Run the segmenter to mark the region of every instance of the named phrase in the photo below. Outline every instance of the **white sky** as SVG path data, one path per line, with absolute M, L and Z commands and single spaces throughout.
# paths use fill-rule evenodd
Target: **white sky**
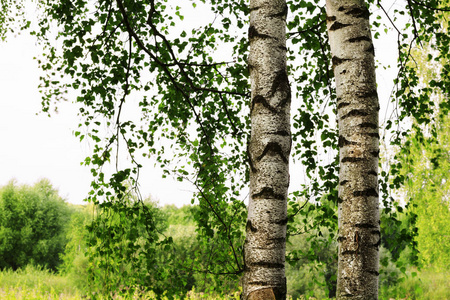
M 41 109 L 40 97 L 37 87 L 39 83 L 39 71 L 33 57 L 39 52 L 32 38 L 26 34 L 16 37 L 11 37 L 5 42 L 0 42 L 0 136 L 1 140 L 0 161 L 0 187 L 6 184 L 13 178 L 20 183 L 33 184 L 41 178 L 48 178 L 59 191 L 61 196 L 70 202 L 80 204 L 90 190 L 89 186 L 92 177 L 88 169 L 79 165 L 90 152 L 89 145 L 83 144 L 72 133 L 78 126 L 77 108 L 69 103 L 62 103 L 58 106 L 59 112 L 50 118 L 43 114 L 36 115 Z M 154 168 L 153 163 L 149 163 L 141 172 L 141 191 L 144 197 L 150 195 L 159 200 L 160 204 L 175 204 L 179 206 L 190 203 L 193 187 L 187 183 L 180 183 L 171 179 L 161 179 L 161 170 Z M 392 88 L 392 80 L 396 72 L 382 72 L 378 71 L 377 76 L 381 106 L 380 120 L 383 120 L 388 96 Z M 387 40 L 375 41 L 376 56 L 380 60 L 390 59 L 389 65 L 395 66 L 396 57 L 395 42 L 395 35 L 391 35 Z
M 26 34 L 14 38 L 10 37 L 8 41 L 0 44 L 0 137 L 2 141 L 0 153 L 0 186 L 6 185 L 13 177 L 19 183 L 32 184 L 42 178 L 48 178 L 55 187 L 59 189 L 60 195 L 72 203 L 82 203 L 90 188 L 91 175 L 89 169 L 79 165 L 90 152 L 89 145 L 80 143 L 78 139 L 72 135 L 78 124 L 77 108 L 69 103 L 62 103 L 58 106 L 59 112 L 50 118 L 45 114 L 40 114 L 41 102 L 37 87 L 39 83 L 39 71 L 33 57 L 39 52 L 32 38 Z M 168 179 L 162 179 L 160 170 L 154 169 L 153 164 L 148 164 L 142 174 L 142 192 L 143 196 L 151 195 L 159 200 L 161 204 L 172 203 L 179 205 L 190 203 L 192 189 L 189 184 L 184 184 Z

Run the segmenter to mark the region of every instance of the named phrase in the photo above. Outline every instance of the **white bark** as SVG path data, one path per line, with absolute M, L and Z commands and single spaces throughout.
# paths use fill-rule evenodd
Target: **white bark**
M 287 193 L 289 182 L 289 175 L 288 164 L 291 146 L 290 127 L 290 103 L 291 97 L 290 88 L 286 71 L 286 18 L 287 8 L 285 0 L 250 0 L 250 21 L 249 36 L 250 44 L 249 65 L 252 95 L 251 108 L 251 138 L 248 151 L 250 163 L 250 195 L 247 226 L 247 236 L 245 244 L 245 272 L 243 280 L 243 299 L 285 299 L 286 295 L 285 260 L 285 248 L 287 213 Z
M 376 87 L 374 56 L 374 49 L 370 32 L 369 13 L 364 0 L 327 0 L 327 23 L 336 84 L 339 134 L 340 160 L 339 189 L 339 234 L 338 238 L 339 246 L 337 299 L 378 299 L 379 253 L 380 237 L 378 199 L 378 183 L 377 179 L 379 147 L 378 116 L 379 105 Z

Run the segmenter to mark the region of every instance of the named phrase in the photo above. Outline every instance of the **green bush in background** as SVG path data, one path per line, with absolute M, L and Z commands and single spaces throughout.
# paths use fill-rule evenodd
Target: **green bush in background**
M 49 181 L 44 179 L 31 186 L 25 185 L 18 185 L 14 180 L 0 189 L 0 269 L 9 268 L 13 270 L 32 264 L 46 267 L 54 271 L 61 262 L 60 256 L 64 251 L 65 245 L 67 240 L 65 232 L 66 226 L 70 219 L 71 209 L 59 195 L 57 190 L 53 188 Z

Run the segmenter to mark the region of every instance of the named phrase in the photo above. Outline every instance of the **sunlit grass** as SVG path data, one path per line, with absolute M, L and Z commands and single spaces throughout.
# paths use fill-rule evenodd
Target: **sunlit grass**
M 450 299 L 450 270 L 446 271 L 438 272 L 429 269 L 420 271 L 416 277 L 409 276 L 396 285 L 387 288 L 383 287 L 380 290 L 380 299 L 416 299 L 425 300 L 446 299 Z
M 85 294 L 76 288 L 69 276 L 62 276 L 40 268 L 28 266 L 24 269 L 15 271 L 7 270 L 0 272 L 0 299 L 5 300 L 67 300 L 82 299 Z M 414 277 L 410 276 L 394 286 L 386 287 L 381 287 L 379 298 L 388 300 L 395 299 L 421 299 L 425 300 L 438 299 L 450 299 L 450 271 L 436 272 L 433 269 L 418 271 L 418 275 Z M 108 296 L 104 295 L 94 295 L 94 299 L 118 299 L 122 300 L 131 299 L 144 299 L 149 300 L 158 299 L 167 300 L 171 298 L 163 296 L 158 298 L 153 292 L 145 292 L 135 288 L 134 291 L 128 295 L 112 295 Z M 194 290 L 189 292 L 183 297 L 176 297 L 171 299 L 178 300 L 208 300 L 239 299 L 239 291 L 232 295 L 224 296 L 214 296 L 201 293 Z M 302 296 L 298 299 L 317 299 Z M 408 273 L 412 273 L 415 269 L 411 269 Z M 170 291 L 166 293 L 169 295 Z
M 54 274 L 47 270 L 30 266 L 25 267 L 27 268 L 16 270 L 18 271 L 6 270 L 0 272 L 0 299 L 80 299 L 81 297 L 80 292 L 73 286 L 68 278 L 55 274 Z

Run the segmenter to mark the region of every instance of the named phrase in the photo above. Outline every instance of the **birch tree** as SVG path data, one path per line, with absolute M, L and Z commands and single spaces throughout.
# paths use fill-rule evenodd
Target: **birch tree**
M 379 148 L 378 115 L 379 106 L 375 76 L 374 51 L 370 29 L 369 12 L 365 2 L 360 0 L 351 0 L 345 1 L 327 0 L 327 20 L 333 66 L 336 82 L 337 112 L 339 132 L 339 159 L 340 163 L 338 201 L 339 232 L 338 237 L 339 246 L 337 294 L 337 299 L 378 299 L 378 253 L 380 242 L 380 236 L 378 202 L 378 164 Z
M 289 172 L 288 165 L 291 145 L 290 124 L 290 107 L 291 95 L 286 66 L 286 15 L 288 9 L 285 0 L 251 0 L 250 5 L 250 22 L 249 33 L 250 51 L 248 60 L 251 84 L 251 135 L 249 147 L 250 175 L 250 195 L 246 230 L 245 253 L 245 266 L 243 284 L 243 293 L 244 299 L 285 299 L 286 295 L 285 260 L 285 250 L 287 215 L 287 195 L 289 183 Z

